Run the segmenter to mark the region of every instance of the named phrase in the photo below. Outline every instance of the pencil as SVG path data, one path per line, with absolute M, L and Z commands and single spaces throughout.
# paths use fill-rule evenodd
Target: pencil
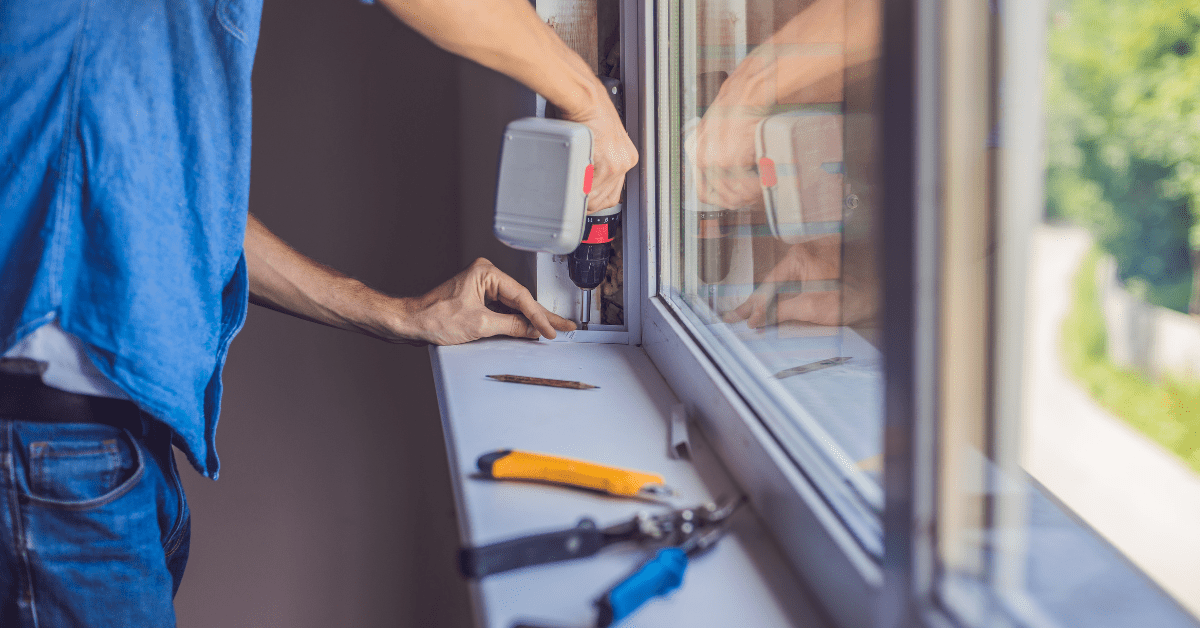
M 504 375 L 487 375 L 487 377 L 498 381 L 523 384 L 584 390 L 600 388 L 597 386 L 574 381 L 560 380 L 506 374 Z

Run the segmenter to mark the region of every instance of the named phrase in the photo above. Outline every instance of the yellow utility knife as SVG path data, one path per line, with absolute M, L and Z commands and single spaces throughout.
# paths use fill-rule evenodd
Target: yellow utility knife
M 505 449 L 492 452 L 480 456 L 477 461 L 478 468 L 486 476 L 498 479 L 516 479 L 542 481 L 589 489 L 625 497 L 659 497 L 675 494 L 672 490 L 663 484 L 663 479 L 658 475 L 597 464 L 585 461 L 543 454 L 510 450 Z

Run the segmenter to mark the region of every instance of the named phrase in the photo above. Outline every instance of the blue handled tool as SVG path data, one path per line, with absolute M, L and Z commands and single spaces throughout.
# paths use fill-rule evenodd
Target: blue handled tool
M 660 549 L 653 559 L 644 564 L 630 576 L 605 593 L 597 602 L 599 628 L 606 628 L 624 619 L 649 600 L 672 592 L 681 585 L 690 558 L 706 552 L 723 536 L 727 529 L 726 520 L 745 502 L 742 498 L 721 508 L 711 507 L 699 513 L 698 525 L 687 530 L 688 536 L 682 545 Z M 702 527 L 702 522 L 719 524 L 711 527 Z
M 602 597 L 598 603 L 599 609 L 598 626 L 604 628 L 622 620 L 650 599 L 670 593 L 681 585 L 688 562 L 687 552 L 678 547 L 668 547 L 658 551 L 655 558 L 641 566 L 635 573 L 617 585 Z

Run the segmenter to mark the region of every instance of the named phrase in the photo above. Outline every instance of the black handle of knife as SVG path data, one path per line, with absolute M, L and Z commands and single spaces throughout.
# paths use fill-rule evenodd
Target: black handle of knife
M 478 578 L 519 568 L 562 561 L 594 555 L 604 546 L 604 534 L 591 518 L 584 518 L 573 528 L 504 541 L 480 547 L 462 548 L 459 554 L 459 565 L 461 573 L 468 578 Z

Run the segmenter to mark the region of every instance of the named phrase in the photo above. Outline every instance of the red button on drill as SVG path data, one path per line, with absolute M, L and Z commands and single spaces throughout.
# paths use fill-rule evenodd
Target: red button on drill
M 758 162 L 758 167 L 760 175 L 761 183 L 764 187 L 774 187 L 777 183 L 777 179 L 774 161 L 766 157 L 761 157 Z
M 590 194 L 592 186 L 594 173 L 594 166 L 590 164 L 585 168 L 583 189 L 584 195 Z

